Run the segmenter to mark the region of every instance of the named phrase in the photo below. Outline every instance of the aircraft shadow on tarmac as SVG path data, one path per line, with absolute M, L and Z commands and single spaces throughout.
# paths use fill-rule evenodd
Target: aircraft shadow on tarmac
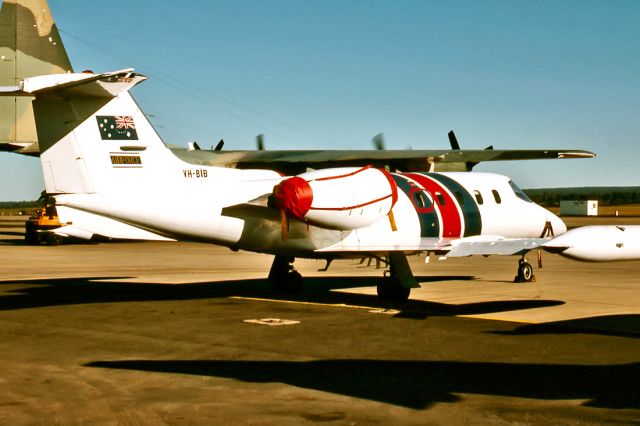
M 578 333 L 587 334 L 595 334 L 622 337 L 640 338 L 640 315 L 636 314 L 626 314 L 624 315 L 611 315 L 583 318 L 538 324 L 530 324 L 519 326 L 513 330 L 505 331 L 503 330 L 490 332 L 495 334 L 510 335 L 562 334 L 574 334 Z
M 449 316 L 482 314 L 561 305 L 565 302 L 554 300 L 524 300 L 494 301 L 460 304 L 448 304 L 417 300 L 410 300 L 403 302 L 384 301 L 373 295 L 331 291 L 336 290 L 375 285 L 376 277 L 337 277 L 312 277 L 305 280 L 305 288 L 301 293 L 275 293 L 267 279 L 253 279 L 181 284 L 172 284 L 113 282 L 128 277 L 91 277 L 0 281 L 0 311 L 51 306 L 93 303 L 111 303 L 136 301 L 191 300 L 212 298 L 247 297 L 279 301 L 296 301 L 329 304 L 355 305 L 376 308 L 398 309 L 398 317 L 414 319 L 425 319 L 430 316 Z M 444 277 L 417 277 L 420 282 L 469 279 L 474 277 L 446 276 Z M 20 285 L 20 288 L 1 291 L 3 285 Z
M 251 383 L 280 383 L 417 409 L 426 408 L 436 402 L 455 402 L 461 399 L 456 393 L 464 393 L 552 400 L 586 400 L 585 406 L 623 409 L 640 407 L 640 394 L 637 387 L 640 380 L 640 363 L 614 365 L 526 364 L 436 361 L 369 360 L 355 359 L 350 360 L 298 361 L 276 361 L 148 360 L 96 361 L 84 365 L 91 367 L 230 378 Z

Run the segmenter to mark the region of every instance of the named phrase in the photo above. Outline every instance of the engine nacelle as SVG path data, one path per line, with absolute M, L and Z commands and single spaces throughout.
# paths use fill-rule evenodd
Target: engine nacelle
M 275 207 L 292 217 L 300 219 L 317 226 L 339 230 L 352 230 L 368 226 L 388 215 L 396 202 L 398 195 L 396 183 L 388 172 L 368 166 L 361 168 L 339 168 L 325 169 L 308 172 L 286 179 L 274 187 L 273 194 Z
M 640 259 L 640 225 L 603 225 L 601 226 L 586 226 L 573 229 L 542 245 L 545 250 L 578 260 L 598 262 L 603 261 L 628 260 Z

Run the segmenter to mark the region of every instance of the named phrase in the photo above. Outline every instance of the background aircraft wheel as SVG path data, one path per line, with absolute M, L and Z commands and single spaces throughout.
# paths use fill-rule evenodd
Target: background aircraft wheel
M 534 277 L 533 268 L 531 264 L 525 260 L 520 260 L 518 270 L 518 274 L 516 277 L 516 282 L 529 282 L 534 281 Z
M 25 242 L 30 245 L 35 245 L 39 244 L 39 237 L 37 233 L 32 231 L 33 232 L 26 232 L 25 235 Z
M 50 246 L 56 246 L 61 244 L 61 237 L 57 235 L 52 232 L 48 232 L 46 235 L 45 240 L 46 240 L 46 244 Z
M 401 285 L 398 280 L 389 279 L 385 279 L 377 285 L 377 293 L 379 298 L 386 300 L 401 301 L 405 301 L 409 299 L 410 293 L 410 288 L 406 288 Z

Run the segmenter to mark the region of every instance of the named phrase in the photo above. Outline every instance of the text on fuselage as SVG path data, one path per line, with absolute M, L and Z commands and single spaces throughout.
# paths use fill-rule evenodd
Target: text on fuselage
M 206 169 L 183 169 L 183 174 L 185 178 L 206 178 L 208 177 L 208 173 Z

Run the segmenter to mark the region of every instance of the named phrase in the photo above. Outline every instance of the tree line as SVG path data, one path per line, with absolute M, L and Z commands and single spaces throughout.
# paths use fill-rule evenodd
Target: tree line
M 552 188 L 530 189 L 525 190 L 528 196 L 536 203 L 546 207 L 552 207 L 559 206 L 560 201 L 570 200 L 573 201 L 596 200 L 603 206 L 611 206 L 629 204 L 640 204 L 640 187 L 580 187 L 578 188 Z
M 4 209 L 27 208 L 37 208 L 46 206 L 44 200 L 35 200 L 33 201 L 8 201 L 0 202 L 0 208 Z

